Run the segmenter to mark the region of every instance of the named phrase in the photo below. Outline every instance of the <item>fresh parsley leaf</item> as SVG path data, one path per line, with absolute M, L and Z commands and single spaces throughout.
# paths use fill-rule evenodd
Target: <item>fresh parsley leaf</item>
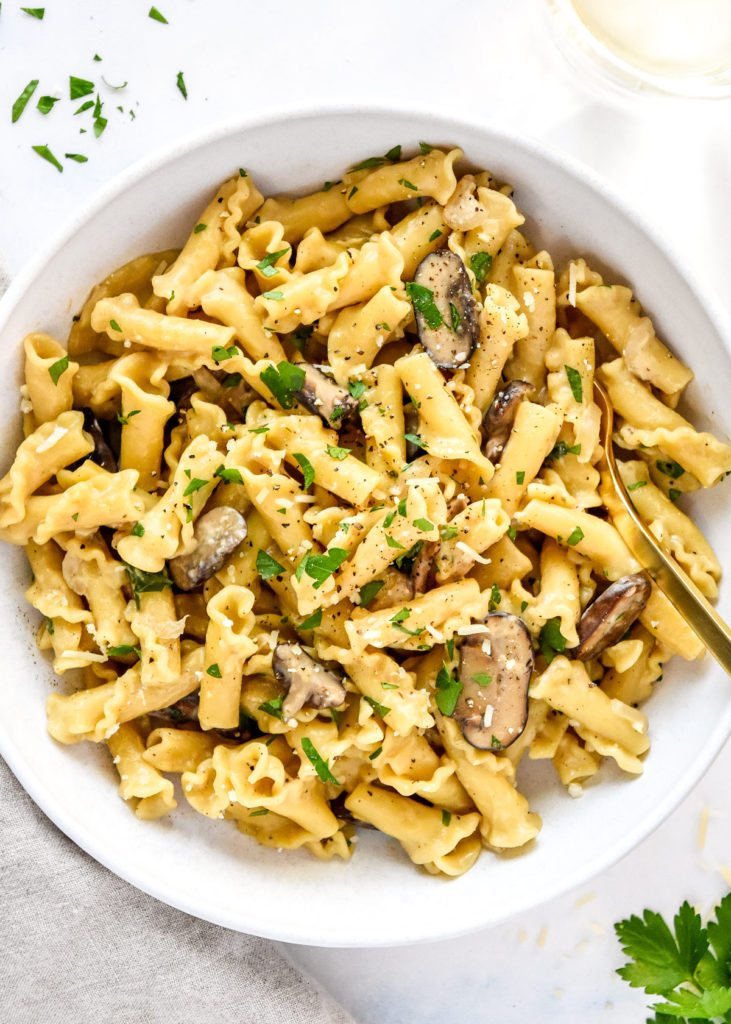
M 39 80 L 31 80 L 26 86 L 14 103 L 12 107 L 12 123 L 17 122 L 24 110 L 28 102 L 32 96 L 39 83 Z
M 269 701 L 265 702 L 258 706 L 258 710 L 259 710 L 281 721 L 283 717 L 281 708 L 284 701 L 284 695 L 280 695 L 280 696 Z
M 519 486 L 523 484 L 525 479 L 525 471 L 516 471 L 516 482 Z
M 429 237 L 428 242 L 430 243 L 434 241 L 442 235 L 442 231 L 439 229 L 435 229 Z
M 141 410 L 133 410 L 126 414 L 121 410 L 117 415 L 117 419 L 119 423 L 123 425 L 127 425 L 132 417 L 136 415 L 140 414 Z
M 492 612 L 501 604 L 501 593 L 499 588 L 496 583 L 493 583 L 491 589 L 491 593 L 489 601 L 489 611 Z
M 388 534 L 387 533 L 386 538 L 387 545 L 392 548 L 404 550 L 404 545 L 399 542 Z
M 361 381 L 353 381 L 348 384 L 348 389 L 351 395 L 355 399 L 360 399 L 366 389 L 366 384 Z
M 41 114 L 46 115 L 52 110 L 54 105 L 58 102 L 59 97 L 43 96 L 38 99 L 37 108 Z
M 117 332 L 122 333 L 122 329 L 116 320 L 112 319 L 109 322 L 110 327 Z
M 583 392 L 582 379 L 578 370 L 571 366 L 565 365 L 564 366 L 574 399 L 578 403 L 583 403 Z
M 336 446 L 327 445 L 326 448 L 328 455 L 332 458 L 342 462 L 350 453 L 352 449 Z
M 45 8 L 31 8 L 21 7 L 21 11 L 39 20 L 43 20 L 45 12 Z
M 53 382 L 57 387 L 58 381 L 69 365 L 69 356 L 67 355 L 52 363 L 48 368 L 48 372 Z
M 69 83 L 70 99 L 74 100 L 93 93 L 95 89 L 95 83 L 73 76 L 69 76 Z
M 314 629 L 320 626 L 322 619 L 322 609 L 320 606 L 314 613 L 302 621 L 297 627 L 299 630 L 309 630 Z
M 313 766 L 320 780 L 325 783 L 331 783 L 340 787 L 341 783 L 335 777 L 330 770 L 327 760 L 323 759 L 308 736 L 302 739 L 302 747 L 303 751 Z
M 565 651 L 566 647 L 566 639 L 562 634 L 560 630 L 561 618 L 557 616 L 548 620 L 543 626 L 540 631 L 539 638 L 539 645 L 548 666 L 557 653 L 561 653 Z
M 148 13 L 148 17 L 164 24 L 169 24 L 167 20 L 157 8 L 153 6 L 150 9 Z
M 284 293 L 280 290 L 270 290 L 262 293 L 262 297 L 270 300 L 277 301 L 283 301 L 284 297 Z
M 447 828 L 451 822 L 451 813 L 448 811 L 443 809 L 441 813 L 442 825 Z
M 463 688 L 462 683 L 451 674 L 444 663 L 438 673 L 436 679 L 436 693 L 435 697 L 437 706 L 442 714 L 446 716 L 452 716 Z
M 250 817 L 267 815 L 270 811 L 266 808 L 260 808 L 256 810 L 250 811 L 249 816 Z
M 694 972 L 709 948 L 708 932 L 702 927 L 700 917 L 685 901 L 674 918 L 675 936 L 660 914 L 646 909 L 641 919 L 635 915 L 614 925 L 624 953 L 634 961 L 618 969 L 617 973 L 633 987 L 642 987 L 650 994 L 658 994 L 676 999 L 679 993 L 672 993 L 677 986 L 687 983 L 696 983 Z M 728 895 L 722 903 L 731 903 L 731 899 Z
M 460 326 L 461 318 L 458 310 L 456 306 L 453 302 L 449 302 L 452 331 L 457 332 Z
M 261 434 L 270 430 L 270 427 L 267 425 L 255 428 L 249 428 L 249 432 L 253 434 Z
M 363 699 L 367 702 L 378 715 L 383 718 L 390 712 L 390 708 L 380 703 L 371 697 L 364 695 Z
M 395 690 L 399 689 L 398 684 L 391 683 L 383 681 L 380 684 L 383 689 L 388 690 Z
M 263 580 L 282 574 L 284 571 L 284 567 L 265 551 L 260 549 L 257 553 L 256 560 L 256 567 L 257 571 Z
M 380 746 L 372 753 L 368 755 L 370 760 L 374 760 L 381 754 L 383 750 L 382 746 Z
M 434 525 L 428 520 L 424 518 L 418 518 L 414 520 L 413 525 L 417 528 L 425 532 L 430 532 L 434 529 Z
M 442 315 L 435 303 L 433 291 L 425 286 L 412 281 L 405 284 L 407 294 L 411 300 L 415 311 L 421 314 L 430 329 L 436 329 L 444 323 Z
M 84 155 L 76 153 L 65 153 L 65 158 L 70 159 L 78 163 L 83 163 L 88 161 L 88 157 Z
M 411 433 L 406 433 L 402 436 L 404 436 L 405 440 L 421 448 L 426 448 L 425 443 L 419 435 Z
M 384 585 L 384 581 L 380 580 L 372 580 L 361 587 L 359 592 L 360 602 L 359 602 L 362 607 L 367 607 L 368 605 L 375 597 Z
M 314 331 L 314 325 L 300 325 L 289 338 L 292 346 L 298 351 L 303 353 L 306 341 L 310 338 Z
M 172 581 L 165 568 L 159 572 L 146 572 L 128 563 L 124 563 L 137 607 L 141 607 L 139 598 L 141 594 L 151 592 L 158 592 L 172 586 Z
M 207 224 L 203 223 L 197 223 L 193 230 L 193 234 L 197 234 L 202 232 L 207 229 Z
M 177 75 L 176 83 L 179 90 L 186 101 L 188 97 L 187 88 L 184 79 L 184 75 L 182 71 L 179 71 Z
M 206 671 L 209 676 L 220 679 L 222 676 L 221 669 L 217 663 L 214 663 L 207 667 Z
M 411 182 L 405 178 L 398 179 L 398 183 L 409 190 L 418 191 L 418 187 Z
M 214 477 L 218 477 L 225 482 L 230 483 L 243 484 L 243 479 L 239 470 L 234 467 L 227 468 L 222 464 L 214 471 Z
M 300 466 L 303 474 L 303 481 L 305 490 L 307 490 L 315 480 L 315 470 L 308 458 L 303 453 L 293 453 L 294 458 Z
M 580 455 L 581 451 L 581 443 L 571 446 L 567 446 L 565 442 L 559 440 L 546 458 L 551 460 L 561 458 L 568 454 Z
M 301 367 L 283 360 L 277 366 L 271 365 L 265 368 L 260 374 L 260 378 L 280 404 L 283 409 L 288 409 L 292 407 L 294 394 L 302 388 L 305 378 L 305 372 Z
M 458 526 L 448 524 L 440 527 L 440 535 L 443 540 L 451 539 L 457 536 L 459 532 Z
M 627 491 L 630 492 L 638 489 L 646 485 L 647 481 L 643 480 L 639 480 L 627 486 Z
M 682 491 L 673 488 L 669 488 L 668 495 L 669 499 L 674 503 L 676 503 L 678 499 L 682 496 Z
M 490 270 L 493 258 L 488 252 L 475 252 L 470 258 L 470 268 L 474 275 L 477 283 L 480 287 L 483 285 Z
M 85 102 L 74 112 L 74 116 L 75 116 L 86 111 L 94 106 L 94 101 L 90 100 Z
M 134 526 L 131 531 L 131 535 L 135 536 L 140 537 L 144 536 L 145 530 L 144 526 L 141 522 L 137 522 Z
M 63 172 L 63 167 L 61 164 L 53 154 L 47 145 L 37 145 L 32 147 L 33 151 L 57 168 L 59 172 Z
M 399 144 L 391 148 L 385 155 L 386 159 L 392 162 L 397 162 L 401 157 L 402 146 Z

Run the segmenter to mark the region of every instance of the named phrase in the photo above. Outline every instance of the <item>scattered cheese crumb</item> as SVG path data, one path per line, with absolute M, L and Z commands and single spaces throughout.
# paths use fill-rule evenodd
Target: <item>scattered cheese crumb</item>
M 51 448 L 58 443 L 64 435 L 68 434 L 68 429 L 60 426 L 56 426 L 49 436 L 45 440 L 38 444 L 35 450 L 39 454 Z
M 575 799 L 577 799 L 583 796 L 584 791 L 582 786 L 578 783 L 574 782 L 570 782 L 567 788 L 568 795 Z
M 491 559 L 484 557 L 463 541 L 456 541 L 455 547 L 463 552 L 480 564 L 486 565 L 491 563 Z
M 476 634 L 489 632 L 489 628 L 487 625 L 480 623 L 476 623 L 459 627 L 456 631 L 459 636 L 468 636 Z

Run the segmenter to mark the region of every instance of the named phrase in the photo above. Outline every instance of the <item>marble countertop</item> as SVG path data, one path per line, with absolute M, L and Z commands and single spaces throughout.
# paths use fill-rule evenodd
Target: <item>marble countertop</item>
M 496 0 L 459 0 L 447 10 L 432 0 L 414 6 L 378 0 L 358 8 L 331 0 L 250 5 L 231 0 L 164 0 L 158 5 L 170 24 L 148 18 L 149 1 L 110 5 L 87 0 L 57 0 L 39 21 L 4 3 L 0 20 L 0 151 L 0 267 L 12 277 L 80 205 L 114 174 L 156 149 L 197 130 L 247 113 L 286 110 L 290 102 L 414 105 L 439 113 L 458 113 L 544 140 L 590 165 L 624 195 L 706 281 L 731 313 L 727 281 L 731 210 L 731 101 L 628 100 L 588 88 L 573 72 L 556 49 L 541 0 L 504 5 Z M 577 1020 L 617 1023 L 643 1019 L 644 998 L 614 975 L 622 958 L 612 930 L 612 923 L 647 906 L 671 913 L 685 897 L 706 912 L 731 885 L 731 823 L 725 786 L 731 767 L 729 743 L 705 777 L 668 820 L 626 858 L 589 885 L 496 928 L 449 942 L 384 950 L 342 950 L 286 946 L 286 953 L 330 990 L 361 1024 L 424 1024 L 499 1015 L 501 1022 Z M 107 126 L 95 139 L 89 115 L 74 115 L 67 98 L 68 75 L 97 80 L 101 73 Z M 41 83 L 22 117 L 12 125 L 9 111 L 23 87 L 35 77 Z M 61 174 L 31 149 L 46 144 L 64 165 Z M 46 116 L 35 108 L 42 94 L 65 98 Z M 84 164 L 63 158 L 68 151 L 88 156 Z M 175 82 L 182 70 L 188 95 L 185 100 Z

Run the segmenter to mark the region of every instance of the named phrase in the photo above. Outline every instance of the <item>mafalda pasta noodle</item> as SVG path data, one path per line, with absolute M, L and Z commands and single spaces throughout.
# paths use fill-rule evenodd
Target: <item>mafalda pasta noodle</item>
M 703 648 L 666 600 L 642 575 L 605 509 L 594 374 L 608 387 L 617 412 L 622 476 L 650 526 L 709 597 L 717 594 L 721 568 L 708 542 L 677 502 L 686 492 L 714 485 L 731 470 L 731 447 L 688 422 L 677 405 L 693 373 L 670 352 L 628 288 L 605 280 L 580 257 L 561 267 L 531 246 L 510 190 L 485 171 L 465 172 L 462 151 L 423 147 L 417 155 L 370 157 L 308 195 L 264 197 L 243 169 L 213 192 L 181 251 L 138 255 L 94 288 L 64 344 L 41 332 L 24 338 L 23 440 L 0 486 L 0 538 L 25 547 L 34 577 L 26 596 L 42 617 L 37 644 L 52 654 L 54 671 L 82 677 L 69 693 L 48 696 L 48 730 L 59 743 L 105 743 L 119 772 L 119 793 L 140 819 L 170 814 L 182 800 L 206 817 L 228 819 L 263 846 L 305 850 L 321 859 L 351 857 L 359 822 L 393 837 L 415 865 L 451 877 L 470 869 L 482 851 L 526 850 L 538 840 L 542 819 L 518 786 L 521 757 L 551 759 L 558 783 L 576 796 L 607 757 L 632 777 L 643 770 L 652 718 L 636 706 L 649 697 L 672 653 L 698 658 Z

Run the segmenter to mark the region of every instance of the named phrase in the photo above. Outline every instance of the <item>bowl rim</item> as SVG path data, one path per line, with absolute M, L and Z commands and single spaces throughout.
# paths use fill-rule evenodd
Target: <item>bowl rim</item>
M 455 116 L 441 107 L 429 112 L 395 104 L 361 104 L 332 102 L 286 108 L 279 106 L 260 110 L 255 115 L 221 121 L 202 131 L 189 132 L 131 164 L 95 190 L 41 245 L 39 253 L 24 264 L 0 300 L 0 334 L 5 329 L 8 319 L 40 273 L 86 223 L 102 211 L 107 204 L 167 164 L 230 136 L 269 126 L 283 126 L 299 118 L 320 119 L 349 116 L 413 118 L 415 124 L 428 119 L 441 129 L 481 133 L 545 160 L 589 188 L 625 216 L 686 282 L 702 305 L 731 359 L 731 319 L 712 290 L 675 255 L 675 250 L 660 230 L 650 223 L 593 169 L 561 150 L 526 133 L 509 130 L 476 117 Z M 652 812 L 606 847 L 603 855 L 588 863 L 583 871 L 574 873 L 569 880 L 556 880 L 537 901 L 518 897 L 515 906 L 485 923 L 468 922 L 463 926 L 455 925 L 429 935 L 384 936 L 378 941 L 330 941 L 318 935 L 317 946 L 376 948 L 442 940 L 492 927 L 581 886 L 626 856 L 658 827 L 700 781 L 731 733 L 731 709 L 729 705 L 681 782 L 655 804 Z M 79 847 L 119 877 L 157 899 L 181 911 L 236 931 L 244 931 L 235 911 L 212 912 L 198 903 L 195 896 L 139 877 L 113 845 L 98 840 L 47 795 L 21 750 L 8 740 L 0 720 L 0 753 L 24 789 L 47 817 Z M 296 927 L 268 928 L 263 918 L 250 933 L 293 944 L 313 944 L 313 939 Z

